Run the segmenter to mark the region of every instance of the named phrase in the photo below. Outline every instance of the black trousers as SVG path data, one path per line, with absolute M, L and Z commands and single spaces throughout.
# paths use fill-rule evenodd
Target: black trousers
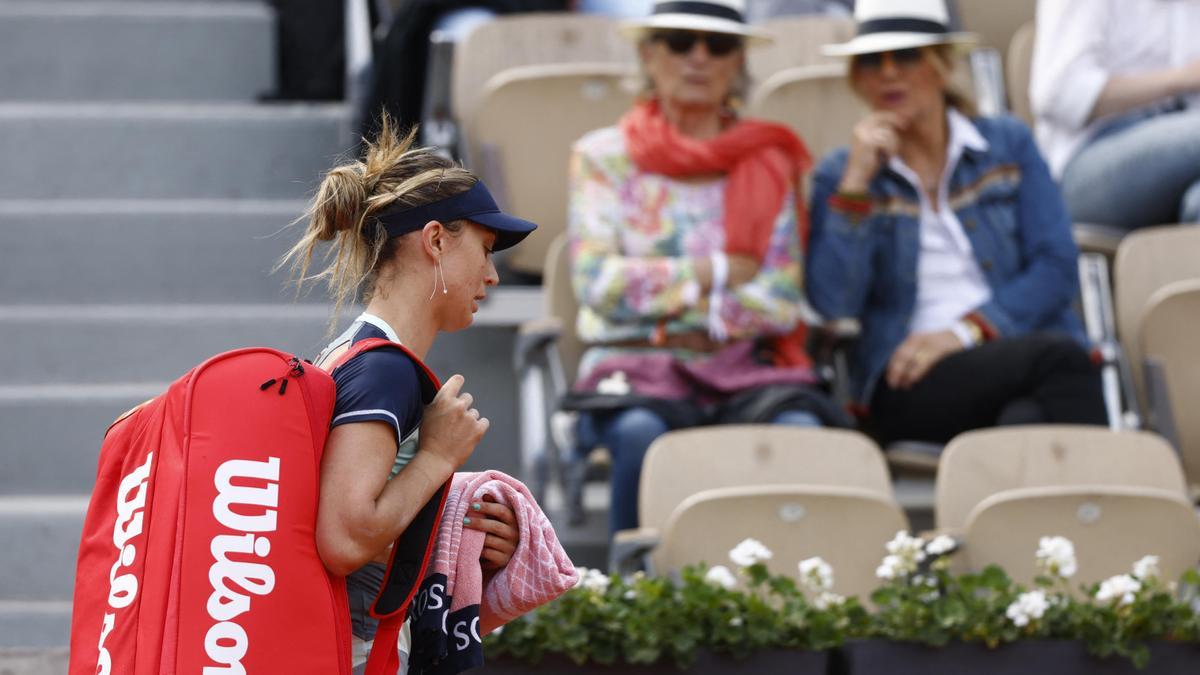
M 891 389 L 881 377 L 871 403 L 871 422 L 882 443 L 906 440 L 946 443 L 955 436 L 969 430 L 1008 424 L 1048 423 L 1106 425 L 1107 421 L 1099 369 L 1080 345 L 1069 337 L 1052 334 L 1034 334 L 1003 339 L 950 355 L 935 366 L 909 390 Z

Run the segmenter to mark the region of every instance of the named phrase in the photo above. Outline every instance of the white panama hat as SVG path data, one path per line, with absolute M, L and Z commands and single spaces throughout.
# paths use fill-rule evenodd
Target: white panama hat
M 857 36 L 845 43 L 823 46 L 821 51 L 828 56 L 849 56 L 940 44 L 952 44 L 965 47 L 978 43 L 978 35 L 967 32 L 950 32 L 949 27 L 949 14 L 944 0 L 857 0 L 854 16 L 857 27 Z
M 765 45 L 773 41 L 771 37 L 749 25 L 745 19 L 745 0 L 656 0 L 650 15 L 643 18 L 623 22 L 620 29 L 625 36 L 637 40 L 650 31 L 671 29 L 730 34 L 742 36 L 752 45 Z

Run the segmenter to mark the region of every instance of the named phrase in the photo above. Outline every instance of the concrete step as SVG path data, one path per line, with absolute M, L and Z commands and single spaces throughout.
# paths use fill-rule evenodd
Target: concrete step
M 281 104 L 273 105 L 93 103 L 79 104 L 4 103 L 0 109 L 0 199 L 292 199 L 306 196 L 342 151 L 348 148 L 346 106 L 339 104 Z
M 0 675 L 61 675 L 67 672 L 69 655 L 67 647 L 48 647 L 40 648 L 16 647 L 14 648 L 0 648 Z
M 19 495 L 89 494 L 94 483 L 99 452 L 105 431 L 117 417 L 134 406 L 165 391 L 168 382 L 139 384 L 0 386 L 0 427 L 3 431 L 3 448 L 0 452 L 0 495 Z
M 274 90 L 276 69 L 274 13 L 265 3 L 82 1 L 7 0 L 0 8 L 0 100 L 74 101 L 89 100 L 250 100 Z
M 71 606 L 70 602 L 18 602 L 12 603 L 0 601 L 0 675 L 39 675 L 43 673 L 58 675 L 67 672 L 67 654 L 65 648 L 69 643 L 70 634 Z M 20 649 L 10 655 L 9 648 Z
M 301 201 L 212 200 L 122 201 L 104 200 L 45 200 L 37 201 L 0 201 L 0 250 L 4 262 L 0 267 L 0 304 L 163 303 L 290 302 L 294 296 L 286 271 L 270 274 L 279 257 L 299 238 L 302 227 L 285 227 L 303 213 L 305 205 Z M 69 261 L 68 269 L 54 261 Z
M 0 496 L 0 541 L 7 542 L 0 550 L 0 566 L 5 572 L 0 578 L 0 602 L 69 602 L 72 597 L 76 555 L 88 498 L 81 496 L 50 496 L 46 497 Z M 53 644 L 65 644 L 52 642 L 44 643 L 10 642 L 6 646 Z

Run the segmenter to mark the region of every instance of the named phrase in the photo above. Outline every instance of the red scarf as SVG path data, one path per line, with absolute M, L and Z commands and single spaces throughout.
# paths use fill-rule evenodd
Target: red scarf
M 682 135 L 662 116 L 657 100 L 638 103 L 620 122 L 630 156 L 640 170 L 674 177 L 717 174 L 727 175 L 724 199 L 726 253 L 752 256 L 761 262 L 767 252 L 776 220 L 789 191 L 795 190 L 797 218 L 802 244 L 807 242 L 807 214 L 799 188 L 801 176 L 811 167 L 811 158 L 804 143 L 786 126 L 759 120 L 740 120 L 713 139 L 700 141 Z M 809 366 L 811 362 L 804 350 L 807 327 L 801 322 L 792 333 L 772 340 L 775 363 L 781 366 Z
M 638 104 L 622 118 L 621 125 L 631 159 L 643 171 L 674 177 L 716 174 L 727 174 L 724 199 L 725 213 L 726 253 L 752 256 L 761 261 L 765 256 L 776 220 L 789 191 L 798 188 L 801 175 L 811 167 L 811 159 L 803 142 L 786 126 L 760 120 L 740 120 L 711 140 L 696 140 L 680 134 L 662 114 L 656 100 Z M 805 223 L 804 210 L 797 191 L 797 211 L 800 223 Z M 807 228 L 801 225 L 802 237 Z

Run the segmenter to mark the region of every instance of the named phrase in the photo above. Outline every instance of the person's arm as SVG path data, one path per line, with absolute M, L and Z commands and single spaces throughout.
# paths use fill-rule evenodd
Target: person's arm
M 800 242 L 795 193 L 788 195 L 774 225 L 768 249 L 756 275 L 747 283 L 728 285 L 721 295 L 721 318 L 731 338 L 751 338 L 763 335 L 781 334 L 790 331 L 800 318 L 802 294 L 802 254 Z
M 612 321 L 627 322 L 675 317 L 696 304 L 711 284 L 711 264 L 707 258 L 624 256 L 620 244 L 621 230 L 632 225 L 624 221 L 622 199 L 614 176 L 601 165 L 601 160 L 577 150 L 571 159 L 568 235 L 572 264 L 572 283 L 580 303 Z
M 1016 203 L 1019 255 L 1026 265 L 1018 274 L 993 290 L 992 299 L 970 316 L 974 319 L 980 319 L 990 338 L 1024 334 L 1039 327 L 1066 309 L 1074 298 L 1078 288 L 1077 262 L 1079 253 L 1071 231 L 1071 221 L 1061 194 L 1027 127 L 1018 121 L 1009 119 L 1008 123 L 1015 137 L 1014 150 L 1018 158 L 1021 180 Z
M 403 471 L 389 481 L 397 446 L 395 428 L 385 422 L 369 421 L 335 426 L 330 433 L 322 460 L 320 494 L 316 532 L 317 550 L 326 568 L 336 575 L 347 575 L 373 559 L 399 537 L 437 490 L 469 456 L 490 425 L 472 406 L 471 394 L 460 393 L 464 378 L 456 375 L 449 379 L 423 413 L 419 450 Z
M 1093 106 L 1089 121 L 1126 112 L 1170 97 L 1186 95 L 1200 90 L 1200 61 L 1194 61 L 1183 66 L 1136 73 L 1111 75 Z
M 825 319 L 860 318 L 873 278 L 873 245 L 869 224 L 872 206 L 867 194 L 847 194 L 838 192 L 843 173 L 835 157 L 828 157 L 822 162 L 813 179 L 810 213 L 811 232 L 807 257 L 805 287 L 810 303 Z

